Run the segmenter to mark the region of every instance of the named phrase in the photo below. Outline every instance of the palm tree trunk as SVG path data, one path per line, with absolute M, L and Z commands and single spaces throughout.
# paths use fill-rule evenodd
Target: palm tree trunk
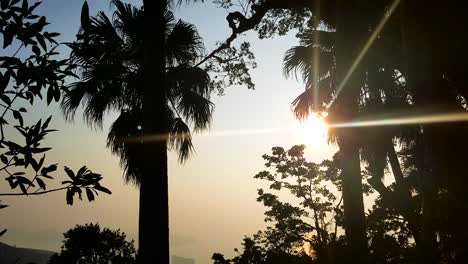
M 168 191 L 167 152 L 166 140 L 159 140 L 155 141 L 143 141 L 142 176 L 140 190 L 139 235 L 139 252 L 138 263 L 148 263 L 169 264 L 169 224 Z M 161 1 L 143 0 L 146 24 L 149 30 L 143 41 L 143 72 L 144 76 L 143 109 L 143 130 L 145 135 L 166 135 L 166 93 L 164 85 L 165 68 L 164 47 L 164 17 L 165 5 Z
M 408 227 L 413 236 L 415 240 L 416 245 L 417 249 L 421 249 L 421 240 L 419 224 L 420 215 L 416 211 L 416 206 L 414 200 L 412 199 L 410 190 L 408 186 L 405 182 L 399 159 L 398 158 L 393 142 L 389 139 L 388 148 L 388 153 L 389 161 L 395 180 L 397 188 L 397 194 L 401 199 L 400 205 L 396 208 L 400 210 L 403 217 L 408 223 Z
M 368 263 L 367 250 L 367 245 L 365 221 L 360 165 L 359 146 L 357 143 L 357 136 L 352 129 L 346 128 L 338 132 L 338 143 L 340 150 L 341 172 L 343 187 L 344 221 L 349 258 L 355 263 Z M 337 26 L 336 51 L 337 73 L 337 86 L 342 83 L 345 77 L 364 42 L 362 37 L 366 35 L 366 29 L 362 22 L 362 10 L 358 10 L 358 5 L 354 1 L 346 0 L 337 0 Z M 338 114 L 344 123 L 350 121 L 357 116 L 357 100 L 361 85 L 362 72 L 361 67 L 357 67 L 346 83 L 343 85 L 341 93 L 337 99 Z
M 433 41 L 430 41 L 434 33 L 428 32 L 425 20 L 432 16 L 431 11 L 438 10 L 426 5 L 422 5 L 418 4 L 413 1 L 402 1 L 402 34 L 404 54 L 403 55 L 407 61 L 407 84 L 410 89 L 416 105 L 431 110 L 431 104 L 438 100 L 431 101 L 438 96 L 434 95 L 436 87 L 437 71 L 437 67 L 432 60 Z M 417 169 L 422 186 L 423 204 L 421 240 L 422 244 L 419 251 L 421 263 L 438 263 L 439 257 L 435 231 L 433 223 L 434 216 L 436 189 L 434 172 L 430 172 L 430 168 L 425 168 L 429 162 L 425 161 L 426 157 L 427 143 L 422 140 L 432 133 L 430 128 L 423 127 L 423 133 L 418 139 Z

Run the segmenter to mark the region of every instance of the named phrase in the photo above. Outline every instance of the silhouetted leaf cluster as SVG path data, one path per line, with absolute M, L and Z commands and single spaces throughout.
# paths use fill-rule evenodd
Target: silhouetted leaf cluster
M 100 185 L 101 176 L 90 171 L 84 166 L 78 171 L 75 181 L 63 182 L 61 187 L 51 189 L 47 188 L 48 183 L 56 177 L 50 174 L 57 170 L 57 164 L 46 164 L 46 152 L 52 149 L 41 145 L 45 138 L 55 130 L 48 127 L 52 117 L 47 118 L 43 123 L 42 118 L 33 125 L 26 124 L 24 115 L 28 112 L 25 105 L 32 105 L 37 98 L 42 99 L 45 94 L 47 104 L 60 101 L 62 90 L 66 90 L 64 83 L 67 76 L 75 76 L 67 60 L 56 60 L 58 43 L 55 39 L 60 34 L 44 30 L 48 24 L 46 17 L 33 13 L 41 2 L 30 3 L 26 0 L 1 0 L 0 5 L 0 31 L 3 41 L 3 56 L 0 56 L 0 117 L 0 171 L 12 190 L 20 189 L 16 192 L 0 194 L 0 196 L 33 195 L 39 195 L 67 189 L 66 200 L 68 204 L 72 204 L 73 193 L 78 193 L 81 199 L 82 190 L 86 189 L 89 201 L 95 200 L 93 192 L 97 194 L 96 190 L 110 194 L 110 191 Z M 65 168 L 66 174 L 74 172 Z M 4 55 L 9 52 L 13 53 L 9 56 Z M 18 136 L 12 135 L 15 131 Z M 0 209 L 6 207 L 2 205 Z
M 118 230 L 112 230 L 108 228 L 101 229 L 99 224 L 92 224 L 78 225 L 64 233 L 64 239 L 62 242 L 61 251 L 52 256 L 48 263 L 51 264 L 88 263 L 101 264 L 128 264 L 135 263 L 136 255 L 136 251 L 132 241 L 127 241 L 126 234 Z

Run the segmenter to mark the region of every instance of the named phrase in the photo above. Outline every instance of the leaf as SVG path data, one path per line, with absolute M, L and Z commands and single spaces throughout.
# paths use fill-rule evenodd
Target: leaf
M 8 207 L 8 205 L 0 205 L 0 209 L 3 209 Z
M 55 164 L 53 164 L 47 167 L 42 168 L 41 170 L 41 174 L 45 177 L 46 177 L 46 174 L 51 172 L 56 171 L 57 167 L 57 165 Z M 48 177 L 50 177 L 49 175 Z
M 4 41 L 3 46 L 4 49 L 11 45 L 12 41 L 13 41 L 14 33 L 10 26 L 6 26 L 4 29 L 3 33 L 3 37 Z
M 84 167 L 81 167 L 77 173 L 76 177 L 80 177 L 83 176 L 84 173 L 88 170 L 86 166 L 82 166 Z
M 4 229 L 4 230 L 0 232 L 0 237 L 4 235 L 7 231 L 7 229 Z
M 37 36 L 36 34 L 36 39 L 37 41 L 40 45 L 45 52 L 47 50 L 47 46 L 44 40 L 44 37 L 42 35 L 38 34 Z
M 41 52 L 39 47 L 37 45 L 33 45 L 32 47 L 32 51 L 33 51 L 35 55 L 40 56 Z
M 73 205 L 73 200 L 74 192 L 69 188 L 68 187 L 66 194 L 66 200 L 67 204 L 72 205 Z
M 0 81 L 0 93 L 4 94 L 3 93 L 7 87 L 9 83 L 11 75 L 9 71 L 6 71 L 4 75 L 2 77 Z
M 19 183 L 20 188 L 23 193 L 27 195 L 28 195 L 26 187 L 25 188 L 24 184 Z
M 58 102 L 60 100 L 60 96 L 61 92 L 60 94 L 60 89 L 54 89 L 54 96 L 53 94 L 55 102 Z
M 27 12 L 28 10 L 28 6 L 29 8 L 28 2 L 27 0 L 23 0 L 22 7 L 22 12 Z
M 108 189 L 98 184 L 97 183 L 94 187 L 95 189 L 105 193 L 109 194 L 109 195 L 113 193 Z
M 38 165 L 40 169 L 42 167 L 45 159 L 45 155 L 43 155 L 43 156 L 40 160 Z
M 46 98 L 48 106 L 51 103 L 54 95 L 53 93 L 53 91 L 54 93 L 53 88 L 49 88 L 47 91 L 47 98 Z
M 91 202 L 95 200 L 93 192 L 88 188 L 86 188 L 86 192 L 87 196 L 89 202 Z
M 47 128 L 49 123 L 51 120 L 52 116 L 49 116 L 44 123 L 41 128 L 43 129 L 43 130 Z
M 47 34 L 46 34 L 48 38 L 52 38 L 55 37 L 60 36 L 60 33 L 54 32 L 47 32 Z M 54 50 L 53 48 L 52 51 Z
M 22 107 L 17 110 L 20 112 L 27 112 L 27 110 L 23 107 Z
M 16 178 L 20 184 L 21 185 L 26 184 L 33 187 L 35 186 L 28 178 L 21 176 L 17 176 Z
M 37 183 L 41 189 L 46 190 L 46 186 L 43 180 L 39 178 L 36 178 L 36 181 Z
M 23 118 L 20 112 L 15 110 L 13 112 L 13 117 L 17 120 L 18 120 L 21 127 L 23 126 Z
M 5 164 L 8 164 L 8 159 L 5 155 L 1 154 L 0 156 L 0 160 Z
M 16 178 L 12 176 L 10 176 L 4 179 L 7 180 L 11 188 L 11 189 L 15 189 L 18 185 L 18 181 L 14 181 Z
M 4 94 L 0 94 L 0 99 L 8 105 L 11 105 L 11 100 L 8 96 Z
M 9 0 L 1 0 L 0 5 L 1 9 L 3 10 L 7 9 L 7 8 L 9 5 Z
M 32 13 L 36 7 L 40 5 L 42 2 L 38 1 L 40 2 L 35 2 L 35 3 L 30 6 L 32 7 L 29 7 L 28 12 L 28 13 Z
M 65 166 L 64 169 L 66 173 L 69 177 L 70 178 L 74 181 L 75 179 L 75 175 L 73 171 L 69 168 Z
M 90 24 L 89 11 L 89 7 L 87 1 L 84 1 L 81 12 L 81 25 L 82 27 L 86 32 L 89 28 Z
M 39 169 L 42 167 L 39 167 L 39 163 L 37 163 L 37 161 L 33 158 L 31 157 L 29 160 L 29 161 L 31 164 L 31 165 L 36 172 L 40 170 Z
M 34 154 L 41 153 L 51 150 L 49 149 L 53 149 L 52 148 L 48 147 L 45 148 L 33 148 L 31 149 L 31 153 L 36 153 Z

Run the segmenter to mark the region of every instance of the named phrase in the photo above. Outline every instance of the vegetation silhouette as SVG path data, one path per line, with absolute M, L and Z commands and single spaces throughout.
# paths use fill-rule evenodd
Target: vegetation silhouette
M 230 11 L 226 18 L 232 35 L 205 57 L 202 42 L 194 26 L 173 17 L 174 1 L 144 1 L 141 9 L 117 0 L 111 1 L 116 10 L 112 19 L 102 13 L 90 18 L 87 3 L 83 5 L 80 30 L 76 41 L 68 44 L 72 51 L 70 60 L 53 60 L 57 34 L 44 31 L 47 19 L 32 13 L 39 4 L 29 5 L 28 1 L 4 0 L 1 4 L 0 23 L 4 51 L 17 40 L 20 45 L 13 55 L 1 57 L 0 98 L 3 111 L 0 121 L 1 171 L 7 173 L 7 181 L 12 189 L 19 188 L 21 192 L 4 194 L 0 196 L 45 194 L 54 191 L 66 190 L 66 202 L 72 205 L 75 194 L 81 199 L 84 190 L 90 202 L 99 192 L 110 193 L 99 181 L 103 178 L 84 167 L 75 172 L 65 167 L 64 171 L 70 179 L 60 188 L 47 190 L 45 182 L 57 168 L 56 164 L 45 165 L 45 148 L 39 144 L 52 130 L 48 128 L 50 118 L 25 127 L 23 116 L 27 109 L 12 105 L 19 100 L 33 102 L 45 89 L 47 103 L 60 100 L 62 92 L 66 92 L 61 109 L 70 120 L 81 105 L 85 106 L 84 117 L 90 126 L 101 129 L 104 115 L 111 110 L 120 112 L 109 132 L 107 146 L 120 157 L 125 179 L 140 187 L 139 263 L 146 263 L 156 238 L 160 244 L 154 256 L 155 262 L 169 264 L 169 246 L 167 149 L 178 150 L 180 162 L 186 160 L 192 152 L 191 126 L 196 132 L 208 128 L 214 105 L 208 100 L 212 91 L 223 92 L 225 86 L 241 84 L 254 88 L 248 69 L 255 66 L 248 42 L 233 46 L 237 37 L 250 30 L 256 30 L 261 38 L 283 35 L 295 30 L 300 43 L 286 52 L 283 65 L 286 76 L 296 75 L 304 84 L 306 90 L 291 103 L 296 118 L 305 119 L 312 112 L 328 111 L 329 140 L 340 147 L 333 160 L 317 164 L 307 162 L 303 156 L 304 146 L 296 146 L 289 150 L 274 147 L 272 155 L 263 156 L 274 170 L 258 173 L 257 178 L 270 181 L 272 190 L 287 190 L 303 203 L 295 206 L 280 200 L 276 195 L 259 190 L 259 201 L 269 208 L 266 220 L 275 224 L 243 242 L 243 252 L 233 259 L 226 259 L 220 253 L 213 256 L 214 263 L 346 263 L 350 261 L 361 263 L 468 263 L 468 230 L 463 216 L 468 212 L 466 191 L 467 179 L 463 164 L 468 143 L 465 137 L 468 127 L 466 123 L 454 122 L 449 124 L 418 122 L 404 125 L 354 127 L 355 122 L 419 113 L 427 114 L 466 113 L 467 88 L 465 63 L 468 54 L 460 35 L 466 28 L 463 5 L 453 0 L 442 3 L 431 1 L 423 3 L 403 0 L 386 1 L 240 0 L 215 0 L 216 4 Z M 6 139 L 6 126 L 16 129 L 27 143 L 21 144 Z M 363 197 L 373 192 L 377 195 L 371 211 L 365 211 Z M 81 79 L 64 90 L 64 78 L 74 75 L 76 65 Z M 213 80 L 208 73 L 226 72 L 226 79 Z M 25 59 L 18 57 L 18 51 L 31 47 Z M 302 250 L 303 243 L 312 246 L 313 252 Z M 24 177 L 33 168 L 32 179 Z M 38 188 L 33 193 L 28 190 L 36 184 Z M 18 122 L 14 127 L 6 119 Z M 393 175 L 391 184 L 385 175 Z M 342 192 L 338 200 L 335 192 Z
M 48 262 L 50 264 L 90 263 L 97 264 L 127 264 L 136 263 L 136 251 L 132 241 L 127 241 L 126 234 L 118 230 L 112 230 L 107 228 L 101 229 L 100 224 L 91 224 L 78 225 L 63 234 L 64 238 L 62 242 L 61 251 L 53 255 Z
M 119 156 L 124 170 L 124 179 L 140 187 L 140 251 L 145 249 L 145 244 L 156 238 L 162 242 L 160 252 L 166 255 L 169 262 L 167 182 L 167 148 L 174 149 L 179 153 L 179 161 L 183 162 L 188 158 L 193 148 L 189 124 L 193 125 L 195 131 L 203 130 L 209 125 L 214 105 L 209 101 L 210 93 L 210 77 L 204 69 L 194 66 L 197 59 L 202 55 L 203 47 L 200 37 L 194 26 L 181 20 L 176 22 L 167 2 L 160 21 L 163 32 L 163 62 L 164 80 L 160 80 L 157 74 L 152 73 L 151 84 L 152 94 L 145 93 L 145 60 L 150 56 L 145 49 L 145 37 L 148 33 L 144 10 L 120 1 L 111 1 L 115 9 L 112 21 L 104 12 L 99 12 L 97 16 L 88 18 L 87 5 L 83 8 L 82 27 L 75 42 L 68 44 L 72 50 L 71 59 L 82 72 L 81 79 L 70 86 L 70 91 L 61 105 L 66 117 L 72 118 L 77 109 L 83 104 L 85 108 L 83 115 L 88 124 L 101 127 L 104 116 L 108 111 L 117 110 L 121 113 L 111 126 L 108 136 L 107 145 L 113 153 Z M 143 179 L 145 167 L 151 167 L 151 179 Z M 145 114 L 144 104 L 151 105 L 151 115 Z M 158 50 L 158 45 L 151 48 Z M 147 212 L 151 207 L 151 213 Z
M 432 115 L 443 113 L 466 113 L 465 70 L 459 63 L 467 59 L 466 49 L 462 45 L 456 32 L 466 28 L 461 5 L 453 0 L 441 5 L 433 1 L 422 4 L 408 1 L 330 1 L 239 1 L 224 0 L 216 2 L 222 7 L 229 9 L 228 24 L 233 33 L 219 48 L 229 45 L 239 34 L 253 29 L 258 31 L 260 38 L 282 35 L 296 29 L 302 45 L 289 50 L 285 57 L 285 72 L 301 74 L 307 90 L 293 102 L 293 108 L 298 118 L 304 118 L 312 111 L 327 111 L 329 124 L 350 123 L 371 117 L 375 119 L 411 115 L 417 113 Z M 466 231 L 457 214 L 467 214 L 466 197 L 462 190 L 466 180 L 460 165 L 464 156 L 466 123 L 434 124 L 416 122 L 409 126 L 365 127 L 361 128 L 335 127 L 330 130 L 330 139 L 340 147 L 339 157 L 343 183 L 344 216 L 348 256 L 360 264 L 375 261 L 372 256 L 373 249 L 365 230 L 369 231 L 368 218 L 365 214 L 362 199 L 363 183 L 368 182 L 379 195 L 378 202 L 384 207 L 379 214 L 396 213 L 409 228 L 418 263 L 466 263 Z M 382 179 L 388 165 L 395 179 L 391 186 L 385 185 Z M 240 6 L 240 12 L 232 9 Z
M 52 173 L 58 169 L 58 163 L 46 163 L 46 153 L 52 148 L 41 145 L 47 136 L 56 130 L 49 127 L 52 116 L 30 124 L 26 124 L 27 107 L 31 105 L 45 94 L 47 104 L 59 101 L 65 89 L 65 78 L 74 76 L 72 71 L 73 67 L 68 64 L 68 60 L 58 60 L 56 51 L 58 44 L 56 40 L 60 33 L 46 31 L 48 23 L 46 17 L 36 14 L 36 8 L 40 6 L 41 2 L 30 3 L 26 0 L 8 0 L 0 2 L 0 32 L 3 42 L 0 60 L 0 108 L 2 108 L 0 116 L 0 158 L 1 164 L 0 171 L 11 189 L 17 191 L 6 193 L 0 193 L 2 197 L 44 195 L 52 192 L 66 191 L 66 203 L 72 205 L 76 194 L 81 201 L 83 192 L 85 192 L 90 203 L 101 191 L 111 195 L 111 191 L 99 184 L 103 176 L 93 172 L 84 165 L 76 172 L 65 166 L 64 171 L 69 179 L 62 182 L 61 187 L 47 188 L 56 175 Z M 6 229 L 0 231 L 0 236 L 6 233 Z M 0 209 L 4 209 L 8 205 L 1 204 Z M 10 56 L 6 54 L 12 52 Z
M 84 117 L 89 125 L 100 128 L 105 114 L 110 111 L 120 111 L 120 115 L 113 123 L 108 135 L 107 145 L 115 155 L 120 156 L 125 180 L 139 186 L 140 192 L 139 255 L 144 263 L 145 255 L 151 256 L 159 263 L 169 263 L 169 254 L 167 168 L 167 148 L 177 150 L 179 154 L 179 161 L 183 162 L 189 157 L 193 149 L 190 127 L 196 132 L 206 129 L 210 122 L 214 106 L 209 100 L 211 91 L 216 90 L 221 94 L 226 86 L 244 84 L 253 89 L 249 71 L 254 66 L 250 61 L 254 58 L 248 48 L 248 44 L 243 44 L 238 47 L 232 46 L 220 53 L 216 59 L 203 59 L 203 43 L 194 26 L 181 20 L 176 21 L 171 10 L 175 4 L 171 1 L 163 1 L 159 3 L 147 2 L 140 8 L 116 0 L 111 2 L 116 10 L 111 20 L 101 11 L 96 17 L 89 17 L 89 9 L 86 1 L 83 6 L 81 18 L 81 28 L 75 42 L 67 44 L 72 48 L 71 60 L 81 70 L 81 79 L 70 86 L 70 90 L 62 104 L 64 115 L 71 119 L 80 106 L 84 105 Z M 211 80 L 208 72 L 226 73 L 222 80 Z M 153 255 L 152 245 L 157 237 L 160 249 Z M 154 25 L 154 33 L 148 34 L 149 25 Z

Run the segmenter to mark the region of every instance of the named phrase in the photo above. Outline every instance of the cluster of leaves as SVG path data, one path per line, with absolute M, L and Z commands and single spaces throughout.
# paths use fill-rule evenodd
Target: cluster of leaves
M 283 36 L 292 31 L 298 32 L 300 33 L 305 31 L 312 23 L 318 23 L 309 8 L 295 8 L 293 9 L 273 9 L 267 12 L 265 16 L 255 27 L 256 30 L 260 39 L 270 38 L 276 36 Z M 241 10 L 244 16 L 248 16 L 253 14 L 256 12 L 256 8 L 261 5 L 265 1 L 257 0 L 214 0 L 213 2 L 217 7 L 225 9 L 228 11 L 235 9 Z
M 78 225 L 65 233 L 60 252 L 53 255 L 48 263 L 51 264 L 86 263 L 105 264 L 111 263 L 116 264 L 127 264 L 136 263 L 136 252 L 133 241 L 127 241 L 126 234 L 118 230 L 113 230 L 106 228 L 102 229 L 98 224 L 92 224 Z
M 263 155 L 267 169 L 258 173 L 255 178 L 269 182 L 269 188 L 271 193 L 259 188 L 257 201 L 263 203 L 268 209 L 265 213 L 265 221 L 274 224 L 260 231 L 251 238 L 244 239 L 244 252 L 232 260 L 225 260 L 220 253 L 213 256 L 215 263 L 223 263 L 223 259 L 229 263 L 246 263 L 238 261 L 243 258 L 248 258 L 252 261 L 253 255 L 246 251 L 258 251 L 257 257 L 260 261 L 250 263 L 280 263 L 275 261 L 279 259 L 291 261 L 295 263 L 311 263 L 312 259 L 308 254 L 312 254 L 317 258 L 325 252 L 324 248 L 330 249 L 331 245 L 343 243 L 336 234 L 339 227 L 342 231 L 342 201 L 337 199 L 336 194 L 341 183 L 339 177 L 340 170 L 336 166 L 337 162 L 333 160 L 327 160 L 319 164 L 307 161 L 304 156 L 305 145 L 298 145 L 286 150 L 281 147 L 273 147 L 271 155 Z M 303 247 L 307 243 L 315 252 L 306 252 Z
M 244 237 L 242 244 L 242 251 L 235 249 L 238 255 L 230 259 L 226 259 L 223 254 L 217 253 L 213 254 L 212 259 L 214 264 L 241 264 L 245 263 L 266 264 L 278 264 L 282 263 L 301 264 L 312 264 L 313 260 L 309 256 L 303 252 L 296 254 L 292 254 L 287 252 L 271 250 L 266 251 L 265 249 L 252 238 Z
M 260 171 L 254 178 L 269 182 L 269 192 L 259 188 L 257 201 L 263 203 L 268 209 L 265 213 L 265 222 L 273 223 L 264 230 L 259 231 L 251 237 L 244 238 L 242 251 L 235 249 L 239 256 L 227 260 L 221 253 L 215 253 L 212 258 L 215 264 L 270 263 L 348 263 L 346 242 L 344 234 L 344 216 L 342 199 L 338 200 L 336 194 L 341 192 L 342 188 L 339 151 L 331 160 L 325 160 L 319 164 L 307 161 L 304 156 L 305 145 L 298 145 L 286 150 L 281 147 L 273 147 L 271 155 L 263 155 L 268 170 Z M 400 215 L 398 210 L 389 207 L 382 199 L 378 198 L 368 213 L 367 222 L 367 229 L 369 241 L 370 257 L 373 263 L 401 263 L 415 258 L 416 254 L 410 230 L 407 223 Z M 370 185 L 364 184 L 363 193 L 368 196 L 373 193 Z
M 218 52 L 213 58 L 207 62 L 204 68 L 213 75 L 211 82 L 211 89 L 217 91 L 219 95 L 223 95 L 225 87 L 236 85 L 244 85 L 249 89 L 254 89 L 255 87 L 250 74 L 250 70 L 257 67 L 254 54 L 250 51 L 250 43 L 244 42 L 237 47 L 235 46 L 231 46 Z M 219 42 L 217 45 L 221 45 Z
M 299 9 L 280 9 L 272 10 L 266 14 L 264 19 L 257 25 L 255 29 L 258 33 L 260 39 L 268 38 L 272 38 L 276 35 L 283 36 L 294 30 L 300 33 L 305 31 L 314 21 L 311 11 L 307 8 L 301 8 Z
M 49 129 L 50 117 L 42 123 L 41 119 L 32 125 L 25 125 L 24 116 L 27 112 L 26 105 L 32 105 L 36 98 L 42 99 L 45 90 L 47 104 L 60 100 L 66 76 L 74 76 L 72 71 L 73 67 L 68 64 L 68 60 L 55 60 L 56 50 L 58 44 L 55 39 L 60 33 L 44 31 L 47 24 L 46 17 L 34 14 L 35 9 L 39 6 L 41 2 L 30 3 L 26 0 L 1 0 L 0 5 L 0 33 L 3 38 L 3 48 L 4 52 L 12 51 L 12 56 L 0 56 L 0 120 L 0 162 L 4 164 L 0 169 L 0 173 L 7 174 L 5 179 L 13 191 L 18 187 L 20 192 L 5 193 L 0 196 L 31 195 L 38 195 L 61 190 L 67 190 L 67 203 L 71 205 L 74 192 L 80 194 L 82 187 L 86 189 L 90 201 L 94 200 L 94 195 L 90 190 L 98 190 L 110 194 L 110 191 L 100 185 L 101 176 L 90 171 L 84 166 L 79 170 L 74 180 L 70 182 L 63 182 L 63 187 L 48 190 L 46 182 L 55 178 L 50 174 L 57 170 L 57 164 L 46 165 L 45 153 L 52 148 L 41 146 L 41 143 L 49 133 L 56 130 Z M 65 167 L 65 171 L 69 176 L 74 173 Z M 38 187 L 33 191 L 28 191 L 32 187 Z M 0 208 L 6 208 L 3 204 Z

